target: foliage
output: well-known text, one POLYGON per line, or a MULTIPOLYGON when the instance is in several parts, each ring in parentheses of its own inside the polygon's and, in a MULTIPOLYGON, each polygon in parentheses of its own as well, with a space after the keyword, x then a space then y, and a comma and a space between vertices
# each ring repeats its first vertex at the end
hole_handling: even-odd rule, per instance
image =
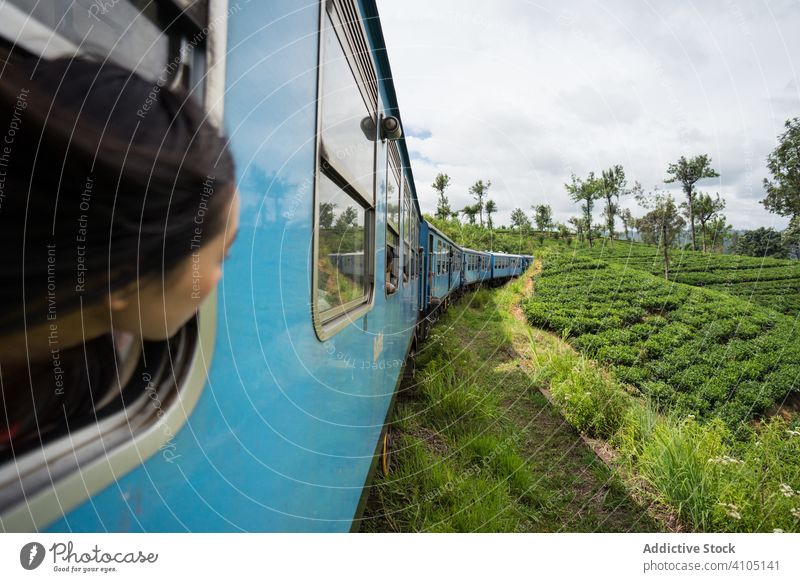
POLYGON ((797 379, 800 374, 800 334, 792 319, 725 294, 670 282, 627 267, 587 258, 551 255, 536 281, 536 292, 523 307, 530 323, 567 336, 572 344, 588 356, 610 365, 617 377, 652 398, 661 411, 673 410, 683 415, 693 414, 699 418, 720 417, 734 431, 798 388, 797 379))
POLYGON ((594 202, 598 199, 602 197, 602 180, 595 177, 594 172, 590 172, 588 176, 585 180, 578 177, 574 174, 571 175, 571 182, 564 185, 567 191, 573 201, 580 203, 583 214, 581 223, 582 227, 579 231, 579 236, 582 234, 586 236, 591 247, 594 231, 592 221, 592 217, 594 202))
POLYGON ((448 174, 439 172, 435 178, 431 186, 436 191, 438 195, 436 214, 437 218, 445 219, 450 218, 452 211, 448 199, 445 195, 445 190, 449 187, 451 180, 448 174))
POLYGON ((785 132, 780 136, 778 145, 769 155, 767 159, 767 167, 773 179, 764 179, 764 185, 767 195, 761 202, 770 211, 785 216, 790 216, 796 221, 800 215, 800 117, 796 117, 785 122, 785 132))
POLYGON ((532 206, 534 213, 534 220, 538 231, 548 231, 553 228, 552 211, 551 206, 543 204, 541 205, 536 205, 532 206))
POLYGON ((758 229, 747 231, 738 238, 735 249, 736 253, 749 256, 758 257, 788 258, 789 252, 780 233, 771 228, 760 227, 758 229))
POLYGON ((480 225, 483 226, 484 197, 486 196, 488 191, 491 186, 491 180, 487 180, 485 184, 481 178, 469 188, 469 192, 476 200, 476 204, 474 205, 477 209, 480 219, 480 225))
POLYGON ((487 226, 489 230, 493 230, 494 224, 493 226, 492 215, 493 213, 497 212, 497 206, 495 202, 491 199, 486 201, 485 209, 487 216, 487 226))
POLYGON ((680 183, 687 198, 687 203, 692 239, 692 250, 697 250, 695 231, 695 213, 694 209, 695 199, 695 185, 699 180, 709 178, 718 177, 719 175, 711 166, 711 160, 705 153, 694 157, 687 160, 684 156, 681 156, 677 162, 669 165, 667 172, 670 177, 664 180, 667 183, 680 183))
POLYGON ((516 228, 523 232, 527 232, 531 228, 531 224, 530 220, 521 208, 515 208, 511 214, 511 222, 512 228, 516 228))

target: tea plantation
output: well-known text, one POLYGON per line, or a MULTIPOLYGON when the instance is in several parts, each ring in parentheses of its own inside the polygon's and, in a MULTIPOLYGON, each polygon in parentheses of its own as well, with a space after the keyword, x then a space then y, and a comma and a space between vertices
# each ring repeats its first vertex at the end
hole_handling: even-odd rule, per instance
MULTIPOLYGON (((618 379, 637 388, 662 410, 693 416, 700 420, 719 416, 733 431, 800 388, 800 335, 794 318, 719 291, 686 285, 646 273, 647 269, 657 272, 660 266, 652 257, 652 246, 614 244, 614 262, 583 256, 549 254, 543 262, 543 270, 535 280, 535 291, 523 307, 531 325, 557 331, 588 356, 609 365, 618 379), (629 252, 627 263, 619 261, 624 252, 629 252), (633 254, 636 246, 650 253, 633 254)), ((751 258, 712 256, 716 268, 703 270, 702 261, 710 256, 693 253, 682 262, 675 279, 697 281, 706 276, 706 286, 722 286, 725 272, 740 273, 742 265, 750 265, 751 258)), ((768 271, 792 270, 787 261, 764 261, 768 271)))
MULTIPOLYGON (((669 278, 677 282, 721 291, 792 316, 800 314, 800 261, 705 253, 685 250, 672 250, 669 278)), ((624 241, 615 241, 610 244, 605 240, 601 240, 592 248, 585 248, 579 251, 580 255, 626 265, 632 268, 663 276, 663 265, 656 246, 624 241)))

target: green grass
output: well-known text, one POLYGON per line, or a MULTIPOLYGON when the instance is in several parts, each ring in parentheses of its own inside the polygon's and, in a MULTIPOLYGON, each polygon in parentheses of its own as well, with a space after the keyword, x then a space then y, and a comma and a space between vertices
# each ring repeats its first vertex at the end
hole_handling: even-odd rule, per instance
POLYGON ((392 418, 392 469, 388 477, 377 476, 371 488, 371 494, 361 531, 513 532, 534 531, 653 531, 659 528, 632 499, 622 483, 594 454, 537 389, 535 380, 519 366, 514 344, 526 338, 526 326, 511 315, 508 310, 519 299, 520 283, 513 283, 503 290, 482 290, 465 296, 438 321, 418 359, 421 368, 414 385, 404 385, 392 418))

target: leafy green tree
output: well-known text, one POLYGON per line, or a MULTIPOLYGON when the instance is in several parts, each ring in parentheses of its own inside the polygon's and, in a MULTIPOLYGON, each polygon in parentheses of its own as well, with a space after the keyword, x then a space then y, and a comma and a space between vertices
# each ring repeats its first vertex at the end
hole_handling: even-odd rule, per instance
POLYGON ((575 230, 575 234, 577 235, 580 242, 583 242, 584 238, 585 229, 585 217, 581 216, 576 217, 571 217, 568 221, 573 227, 575 230))
POLYGON ((336 232, 342 233, 348 230, 348 229, 357 225, 358 213, 354 207, 348 206, 336 219, 333 227, 336 232))
POLYGON ((746 231, 739 236, 735 249, 735 253, 749 256, 762 257, 787 258, 789 254, 788 250, 784 244, 780 233, 771 228, 760 227, 758 229, 746 231))
POLYGON ((789 227, 784 231, 783 238, 785 248, 795 257, 800 256, 800 117, 796 117, 785 122, 785 132, 779 136, 778 146, 769 155, 767 159, 767 168, 772 176, 772 180, 764 178, 764 185, 767 195, 761 202, 769 211, 785 216, 791 217, 789 227))
POLYGON ((534 211, 534 220, 538 231, 548 231, 553 228, 552 213, 551 206, 542 204, 544 205, 534 205, 531 207, 534 211))
POLYGON ((630 240, 629 234, 631 229, 635 228, 635 219, 631 212, 629 208, 625 208, 618 212, 623 225, 625 237, 626 240, 630 240))
POLYGON ((445 190, 450 186, 451 180, 448 174, 444 173, 438 173, 431 186, 438 194, 437 208, 435 214, 437 218, 447 219, 452 215, 452 211, 450 207, 448 198, 445 194, 445 190))
MULTIPOLYGON (((694 204, 694 216, 700 224, 702 237, 702 251, 707 252, 707 224, 717 216, 720 211, 724 209, 726 204, 717 193, 714 199, 709 194, 700 192, 696 196, 694 204)), ((688 204, 682 202, 681 206, 684 210, 687 217, 691 220, 691 215, 689 212, 688 204)))
POLYGON ((676 163, 669 164, 667 172, 670 176, 663 181, 667 183, 680 183, 687 198, 689 221, 691 227, 692 249, 697 250, 695 230, 695 184, 701 179, 717 177, 720 175, 711 167, 711 160, 705 153, 687 160, 683 155, 676 163))
POLYGON ((497 211, 497 207, 496 203, 492 200, 487 200, 485 204, 485 209, 487 216, 487 223, 489 230, 493 230, 492 214, 497 211))
POLYGON ((609 240, 614 240, 615 218, 618 212, 620 196, 626 195, 631 192, 626 188, 627 184, 625 173, 621 165, 615 165, 607 170, 603 170, 599 179, 602 197, 606 199, 606 205, 603 213, 606 219, 606 226, 609 240))
POLYGON ((530 230, 531 224, 530 220, 523 210, 519 208, 515 208, 511 214, 511 225, 512 229, 518 229, 523 232, 530 230))
POLYGON ((727 222, 727 218, 722 214, 717 214, 707 223, 707 230, 710 240, 710 247, 712 251, 722 253, 724 250, 726 240, 731 240, 733 229, 732 225, 727 222))
POLYGON ((321 229, 332 229, 335 217, 335 210, 336 204, 331 202, 322 202, 320 205, 319 223, 321 229))
POLYGON ((475 205, 468 205, 463 208, 461 212, 467 219, 469 224, 475 225, 476 221, 476 217, 480 211, 479 207, 476 203, 475 205))
POLYGON ((592 215, 594 206, 594 202, 602 196, 601 183, 599 179, 595 177, 594 172, 590 172, 586 180, 579 178, 574 174, 571 175, 571 182, 564 185, 572 200, 576 202, 582 202, 581 209, 583 213, 583 230, 588 240, 590 248, 592 245, 592 215))
POLYGON ((783 243, 789 252, 791 258, 796 259, 800 259, 800 218, 793 218, 789 225, 782 234, 783 243))
POLYGON ((785 122, 786 131, 780 136, 778 146, 769 155, 767 159, 767 167, 772 176, 772 180, 764 179, 764 185, 767 195, 761 202, 769 211, 785 216, 791 216, 793 221, 797 221, 800 216, 800 116, 785 122))
POLYGON ((678 209, 672 196, 667 192, 657 188, 648 193, 641 191, 635 195, 639 204, 650 211, 637 222, 637 227, 640 231, 644 239, 658 244, 662 254, 665 278, 669 280, 669 268, 670 260, 669 251, 677 240, 686 224, 678 209))
POLYGON ((477 201, 475 206, 477 207, 480 218, 480 225, 483 226, 483 218, 484 202, 483 200, 487 193, 491 185, 491 180, 487 180, 485 184, 481 178, 469 188, 469 192, 477 201))

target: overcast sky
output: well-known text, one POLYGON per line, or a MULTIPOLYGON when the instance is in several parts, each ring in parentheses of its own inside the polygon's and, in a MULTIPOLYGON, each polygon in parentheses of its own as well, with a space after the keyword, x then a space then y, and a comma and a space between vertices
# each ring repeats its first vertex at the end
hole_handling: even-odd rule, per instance
MULTIPOLYGON (((507 224, 511 210, 519 206, 529 212, 532 204, 550 203, 558 222, 577 214, 579 208, 567 198, 563 185, 572 171, 581 176, 621 163, 630 181, 639 180, 645 188, 677 186, 663 184, 668 164, 682 155, 708 154, 721 177, 698 182, 699 190, 720 194, 728 201, 725 213, 735 228, 784 227, 788 220, 766 212, 761 204, 766 155, 774 148, 786 118, 800 116, 800 0, 671 2, 631 1, 532 2, 519 0, 377 0, 422 210, 433 213, 437 199, 430 185, 438 171, 447 172, 453 180, 449 195, 453 209, 472 202, 466 190, 477 178, 492 180, 490 195, 501 209, 495 224, 507 224)), ((640 214, 632 198, 621 202, 640 214)))

